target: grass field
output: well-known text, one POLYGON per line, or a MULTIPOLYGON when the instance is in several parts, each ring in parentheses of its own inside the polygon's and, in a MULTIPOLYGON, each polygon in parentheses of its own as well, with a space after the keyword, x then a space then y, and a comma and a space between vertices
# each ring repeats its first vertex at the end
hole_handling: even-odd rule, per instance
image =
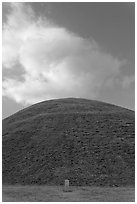
POLYGON ((3 196, 2 201, 5 202, 134 202, 135 200, 135 192, 134 187, 95 187, 91 186, 81 187, 74 187, 76 186, 71 187, 72 192, 64 192, 62 186, 44 186, 46 185, 40 186, 30 186, 10 185, 4 185, 3 188, 3 196))

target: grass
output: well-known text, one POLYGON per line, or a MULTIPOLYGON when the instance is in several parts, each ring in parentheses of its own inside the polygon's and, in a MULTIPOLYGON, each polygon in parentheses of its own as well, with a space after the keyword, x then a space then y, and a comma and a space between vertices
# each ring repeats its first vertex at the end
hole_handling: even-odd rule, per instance
POLYGON ((96 101, 81 99, 58 99, 39 103, 29 107, 3 120, 2 155, 3 184, 37 185, 51 185, 62 185, 65 179, 69 179, 71 181, 71 185, 82 186, 101 186, 128 186, 134 184, 135 170, 135 112, 116 106, 96 101))
POLYGON ((63 190, 63 186, 48 186, 44 185, 38 186, 31 186, 11 185, 3 185, 3 196, 2 201, 5 202, 134 202, 135 200, 135 194, 134 187, 97 187, 91 186, 81 187, 72 186, 70 187, 72 191, 73 192, 64 192, 63 190))

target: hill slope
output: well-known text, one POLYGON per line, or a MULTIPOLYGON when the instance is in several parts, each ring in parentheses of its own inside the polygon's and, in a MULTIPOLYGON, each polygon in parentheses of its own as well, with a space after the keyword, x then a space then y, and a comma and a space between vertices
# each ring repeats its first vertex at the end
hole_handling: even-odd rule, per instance
POLYGON ((134 183, 134 159, 135 121, 134 112, 120 107, 101 102, 83 99, 78 99, 70 98, 68 99, 61 99, 42 102, 29 107, 3 120, 3 183, 14 184, 14 183, 27 184, 63 184, 65 179, 70 179, 70 183, 73 185, 129 185, 134 183))

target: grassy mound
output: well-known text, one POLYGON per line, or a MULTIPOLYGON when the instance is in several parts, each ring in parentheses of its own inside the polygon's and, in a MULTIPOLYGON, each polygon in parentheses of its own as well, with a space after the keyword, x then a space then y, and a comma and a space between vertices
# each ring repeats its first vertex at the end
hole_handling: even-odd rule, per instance
POLYGON ((135 160, 134 156, 135 132, 135 121, 134 112, 120 107, 101 102, 83 99, 76 99, 71 98, 67 99, 61 99, 42 102, 29 107, 3 120, 3 183, 10 184, 18 183, 19 184, 63 184, 65 179, 69 179, 72 185, 115 185, 117 186, 134 184, 134 166, 135 160))

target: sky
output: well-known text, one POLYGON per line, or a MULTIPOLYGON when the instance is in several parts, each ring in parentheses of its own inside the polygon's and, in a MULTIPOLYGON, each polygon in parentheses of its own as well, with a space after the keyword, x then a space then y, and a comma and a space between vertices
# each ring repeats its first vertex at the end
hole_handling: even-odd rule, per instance
POLYGON ((7 117, 21 109, 41 101, 59 98, 73 97, 84 98, 102 101, 117 105, 134 110, 135 108, 135 12, 134 3, 124 2, 70 2, 51 2, 9 3, 3 2, 2 5, 2 93, 2 106, 3 118, 7 117))

